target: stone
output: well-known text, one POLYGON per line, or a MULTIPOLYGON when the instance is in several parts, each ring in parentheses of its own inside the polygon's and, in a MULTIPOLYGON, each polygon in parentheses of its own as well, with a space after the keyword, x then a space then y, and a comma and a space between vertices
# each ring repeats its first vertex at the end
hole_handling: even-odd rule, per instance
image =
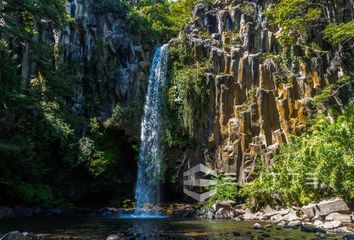
POLYGON ((229 211, 233 211, 236 204, 236 202, 231 200, 226 200, 222 201, 218 200, 218 202, 217 200, 213 206, 213 210, 216 211, 217 211, 221 208, 222 208, 229 211))
POLYGON ((25 235, 18 231, 13 231, 11 232, 10 232, 4 235, 0 240, 28 240, 32 239, 30 237, 25 235))
POLYGON ((299 220, 292 220, 294 221, 290 221, 287 225, 289 227, 293 228, 300 227, 302 224, 303 223, 299 220))
POLYGON ((271 223, 279 223, 281 220, 282 222, 283 216, 279 214, 277 214, 273 216, 269 219, 273 222, 271 223))
POLYGON ((255 223, 252 228, 256 230, 260 230, 263 229, 262 225, 258 223, 255 223))
POLYGON ((107 240, 118 240, 123 239, 121 237, 115 234, 113 234, 109 235, 106 239, 107 240))
POLYGON ((286 223, 283 221, 282 221, 278 223, 277 226, 278 228, 282 228, 286 226, 286 223))
POLYGON ((354 234, 348 234, 344 236, 343 239, 344 240, 354 240, 354 234))
POLYGON ((326 222, 323 224, 323 228, 328 229, 334 229, 342 226, 342 223, 340 221, 334 220, 335 221, 326 222))
POLYGON ((301 226, 301 231, 306 232, 317 232, 317 227, 311 224, 305 224, 301 226))
POLYGON ((332 221, 337 220, 341 222, 342 223, 351 223, 352 221, 352 216, 348 214, 332 213, 325 217, 326 222, 327 221, 332 221))
POLYGON ((209 210, 206 214, 206 218, 210 220, 214 218, 214 214, 210 211, 209 210))
POLYGON ((325 239, 326 237, 326 233, 320 232, 316 232, 315 236, 316 236, 321 239, 325 239))
POLYGON ((316 222, 315 220, 313 224, 315 225, 313 226, 319 227, 323 227, 324 223, 320 220, 316 220, 316 222))
POLYGON ((5 218, 11 218, 15 217, 15 215, 13 211, 13 209, 6 207, 0 207, 0 219, 5 218))
POLYGON ((295 211, 293 210, 290 211, 290 212, 282 217, 283 220, 286 221, 290 222, 291 221, 295 221, 299 219, 297 216, 295 211))
POLYGON ((316 206, 316 213, 320 216, 325 216, 329 214, 334 212, 345 213, 350 213, 350 210, 344 200, 340 198, 336 198, 332 199, 326 200, 319 202, 316 206))
POLYGON ((13 210, 16 217, 32 217, 33 215, 33 210, 32 208, 22 207, 15 207, 13 210))
POLYGON ((340 227, 336 229, 335 232, 338 233, 342 234, 346 234, 353 233, 346 227, 340 227))

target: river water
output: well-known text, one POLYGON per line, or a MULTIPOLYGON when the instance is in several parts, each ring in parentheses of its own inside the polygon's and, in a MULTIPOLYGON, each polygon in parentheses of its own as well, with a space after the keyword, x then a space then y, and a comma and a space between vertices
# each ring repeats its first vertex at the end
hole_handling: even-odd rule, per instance
MULTIPOLYGON (((15 230, 33 232, 36 236, 40 236, 44 239, 68 239, 105 240, 109 234, 124 234, 123 239, 202 239, 285 239, 289 240, 310 239, 320 239, 313 233, 302 232, 298 229, 283 229, 277 230, 274 226, 263 230, 253 230, 252 226, 255 222, 238 222, 234 220, 219 220, 179 219, 170 218, 150 219, 126 219, 95 217, 40 217, 38 218, 27 218, 0 220, 0 235, 15 230)), ((327 239, 342 239, 342 236, 327 236, 327 239)))

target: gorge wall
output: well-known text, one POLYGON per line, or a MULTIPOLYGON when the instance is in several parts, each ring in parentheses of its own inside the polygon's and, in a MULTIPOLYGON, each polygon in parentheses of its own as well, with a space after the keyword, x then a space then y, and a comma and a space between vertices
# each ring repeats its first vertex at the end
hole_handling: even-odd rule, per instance
MULTIPOLYGON (((93 190, 107 187, 106 193, 123 190, 134 192, 136 147, 138 142, 149 68, 154 47, 147 42, 147 32, 135 33, 125 9, 114 0, 67 0, 66 11, 72 19, 64 26, 58 27, 51 20, 32 21, 36 33, 30 40, 10 32, 0 31, 1 41, 5 39, 16 57, 21 86, 32 99, 30 104, 24 103, 21 112, 8 108, 6 103, 0 106, 0 127, 1 139, 12 144, 18 135, 25 136, 25 144, 16 155, 0 144, 0 151, 7 158, 3 163, 8 175, 0 176, 0 191, 5 178, 4 192, 19 186, 18 182, 6 182, 18 169, 12 169, 14 158, 22 169, 41 166, 47 166, 34 175, 26 172, 19 177, 21 183, 41 182, 59 190, 64 185, 72 188, 66 191, 68 195, 80 195, 79 189, 91 196, 93 190), (47 43, 55 49, 49 65, 61 76, 65 74, 65 79, 57 79, 62 86, 51 83, 54 74, 43 81, 40 77, 43 63, 38 61, 37 43, 47 43), (55 118, 57 114, 48 119, 45 108, 51 105, 39 103, 48 101, 60 105, 59 110, 70 117, 70 121, 55 118), (59 91, 67 83, 73 86, 74 91, 52 97, 45 91, 49 89, 59 91), (80 158, 86 149, 80 149, 84 143, 95 148, 89 159, 81 162, 80 158), (70 125, 70 141, 59 137, 56 131, 70 125), (91 118, 98 119, 99 133, 94 136, 88 126, 91 118), (42 124, 48 122, 54 133, 46 133, 45 139, 41 134, 42 124), (23 163, 22 159, 36 159, 36 163, 23 163), (42 92, 29 91, 36 88, 42 84, 42 92), (110 131, 114 132, 108 141, 105 134, 110 131), (123 177, 132 186, 127 190, 123 177), (61 168, 61 175, 57 177, 57 168, 61 168), (66 154, 73 160, 68 164, 66 154), (124 177, 117 175, 118 169, 124 177), (81 185, 71 184, 75 181, 81 185), (122 162, 130 164, 122 166, 122 162)), ((323 24, 319 24, 308 31, 309 41, 317 44, 319 50, 294 44, 288 53, 285 66, 278 58, 284 57, 280 39, 281 28, 269 26, 265 11, 274 7, 275 0, 218 0, 213 3, 196 5, 191 15, 190 23, 181 32, 179 37, 170 41, 170 49, 182 50, 191 55, 193 61, 207 64, 203 70, 202 91, 204 98, 203 102, 192 102, 198 110, 193 119, 193 135, 182 137, 192 139, 194 145, 166 147, 166 159, 164 169, 169 188, 178 189, 177 195, 181 196, 183 172, 198 163, 203 163, 211 168, 233 174, 241 185, 250 179, 258 159, 267 167, 272 164, 273 157, 281 145, 291 142, 291 135, 306 131, 309 118, 319 111, 325 112, 332 103, 341 106, 354 101, 353 84, 345 84, 328 100, 314 106, 313 100, 332 84, 354 70, 354 53, 352 41, 335 47, 323 38, 323 24)), ((354 18, 354 0, 320 1, 323 12, 322 20, 326 23, 346 23, 354 18)), ((15 22, 25 25, 19 14, 13 14, 4 12, 15 22)), ((171 125, 178 125, 180 119, 172 118, 171 125)), ((0 15, 0 30, 6 25, 0 15)), ((190 80, 196 80, 198 73, 197 68, 190 80)), ((170 89, 174 87, 171 78, 170 89)), ((0 6, 1 11, 7 7, 0 6)))
MULTIPOLYGON (((305 131, 309 119, 315 112, 315 107, 311 103, 312 99, 332 83, 354 69, 353 60, 354 52, 351 44, 334 47, 324 40, 322 32, 323 26, 319 25, 309 32, 310 40, 317 43, 324 52, 317 52, 296 45, 292 50, 289 59, 299 57, 292 64, 292 69, 283 66, 272 57, 281 55, 279 36, 282 30, 277 27, 270 27, 264 11, 274 6, 274 1, 229 1, 217 1, 212 5, 197 4, 192 14, 191 22, 180 37, 170 42, 172 46, 181 46, 191 52, 197 61, 208 61, 211 65, 205 76, 205 84, 207 91, 206 104, 202 106, 199 115, 194 117, 194 137, 196 141, 195 149, 180 150, 175 161, 176 172, 182 180, 182 172, 199 163, 203 163, 213 169, 218 169, 222 172, 233 174, 241 185, 250 180, 258 158, 266 168, 272 164, 272 157, 280 146, 291 142, 291 135, 305 131)), ((324 1, 325 21, 341 23, 351 21, 353 17, 354 1, 324 1)), ((340 105, 354 102, 353 84, 347 84, 328 101, 320 104, 319 109, 325 113, 330 102, 340 105)))
MULTIPOLYGON (((66 3, 67 11, 72 19, 68 25, 61 29, 54 28, 50 22, 40 23, 36 25, 38 33, 37 41, 51 41, 61 49, 55 60, 58 64, 67 64, 75 89, 75 94, 67 103, 75 114, 88 116, 92 112, 102 122, 110 118, 113 110, 117 104, 124 108, 135 107, 140 115, 144 99, 151 50, 148 45, 143 46, 141 36, 131 35, 129 23, 125 18, 124 12, 114 0, 99 1, 87 0, 83 1, 71 0, 66 3)), ((31 60, 32 56, 28 48, 28 44, 24 44, 20 52, 22 62, 21 69, 23 85, 31 85, 31 79, 36 77, 38 71, 36 62, 31 60)), ((131 133, 138 137, 140 125, 126 127, 131 129, 131 133)))

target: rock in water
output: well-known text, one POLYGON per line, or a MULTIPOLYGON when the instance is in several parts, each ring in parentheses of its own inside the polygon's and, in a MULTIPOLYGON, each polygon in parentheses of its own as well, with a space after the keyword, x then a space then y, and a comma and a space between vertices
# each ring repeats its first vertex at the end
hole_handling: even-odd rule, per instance
POLYGON ((119 236, 115 234, 113 234, 109 235, 106 239, 107 240, 119 240, 123 239, 119 236))
POLYGON ((259 230, 263 229, 262 225, 258 223, 256 223, 253 225, 253 229, 258 230, 259 230))
POLYGON ((25 235, 18 231, 13 231, 11 232, 10 232, 4 235, 0 240, 30 240, 31 238, 29 236, 25 235))

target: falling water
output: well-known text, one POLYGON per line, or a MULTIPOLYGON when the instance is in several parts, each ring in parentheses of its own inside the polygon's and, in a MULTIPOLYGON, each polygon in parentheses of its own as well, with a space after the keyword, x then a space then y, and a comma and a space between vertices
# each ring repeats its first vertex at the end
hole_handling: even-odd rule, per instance
POLYGON ((141 143, 139 160, 138 165, 138 170, 136 192, 136 199, 137 209, 143 208, 145 204, 155 204, 159 202, 160 198, 159 179, 160 181, 160 168, 162 156, 161 141, 161 113, 163 105, 165 101, 166 76, 167 74, 167 63, 168 45, 164 45, 155 51, 148 81, 148 89, 145 102, 144 113, 141 130, 141 143))

